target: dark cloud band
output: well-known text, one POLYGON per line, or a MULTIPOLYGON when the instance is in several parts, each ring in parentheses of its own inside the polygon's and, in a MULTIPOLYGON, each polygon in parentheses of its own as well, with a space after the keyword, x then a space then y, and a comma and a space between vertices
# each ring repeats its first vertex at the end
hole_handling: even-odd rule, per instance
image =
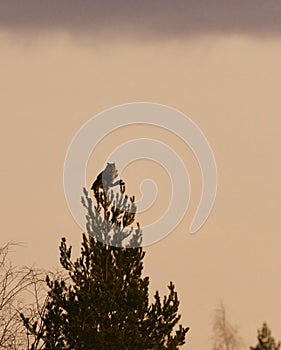
POLYGON ((73 33, 87 32, 97 36, 102 32, 121 35, 182 36, 211 33, 242 33, 258 35, 266 34, 271 35, 281 35, 281 1, 275 0, 215 0, 211 1, 207 0, 173 0, 110 0, 105 1, 87 0, 80 1, 68 0, 50 0, 46 1, 32 0, 10 0, 0 2, 0 29, 14 31, 61 30, 73 33))

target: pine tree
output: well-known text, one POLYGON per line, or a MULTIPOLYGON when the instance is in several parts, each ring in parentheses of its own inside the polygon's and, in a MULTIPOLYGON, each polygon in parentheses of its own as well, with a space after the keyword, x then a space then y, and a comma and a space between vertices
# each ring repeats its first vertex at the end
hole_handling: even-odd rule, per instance
POLYGON ((178 314, 179 301, 173 282, 168 286, 169 294, 162 301, 157 291, 154 297, 154 302, 149 305, 149 278, 142 275, 144 252, 141 246, 141 230, 138 224, 136 228, 131 227, 135 218, 136 208, 133 196, 129 199, 125 192, 125 184, 121 183, 121 193, 115 193, 111 190, 105 193, 103 189, 95 194, 96 205, 94 206, 88 193, 84 188, 84 196, 82 202, 87 211, 87 227, 88 235, 83 234, 83 238, 80 257, 73 262, 71 256, 71 247, 67 247, 66 238, 62 239, 60 247, 60 261, 62 266, 67 272, 69 277, 51 280, 47 275, 47 284, 49 288, 49 297, 41 329, 24 321, 29 331, 37 334, 37 345, 39 337, 44 350, 64 349, 87 350, 165 350, 175 350, 185 343, 185 337, 188 330, 181 325, 175 330, 180 318, 178 314), (123 244, 127 240, 126 246, 123 244))
POLYGON ((280 342, 276 343, 274 339, 271 335, 271 331, 268 327, 266 323, 264 322, 261 330, 258 330, 258 343, 256 347, 250 347, 251 350, 279 350, 281 345, 281 343, 280 342))

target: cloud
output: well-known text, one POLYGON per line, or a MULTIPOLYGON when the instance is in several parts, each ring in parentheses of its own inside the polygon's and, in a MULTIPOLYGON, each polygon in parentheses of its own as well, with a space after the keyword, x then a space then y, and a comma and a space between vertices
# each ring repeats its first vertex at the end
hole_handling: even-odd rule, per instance
POLYGON ((99 0, 85 0, 81 1, 69 0, 50 0, 46 1, 32 0, 10 0, 0 2, 0 29, 15 32, 36 32, 41 30, 48 31, 64 31, 74 34, 83 33, 98 36, 103 33, 113 35, 126 35, 155 37, 184 36, 219 33, 243 33, 251 35, 281 35, 281 2, 277 0, 200 0, 99 0))

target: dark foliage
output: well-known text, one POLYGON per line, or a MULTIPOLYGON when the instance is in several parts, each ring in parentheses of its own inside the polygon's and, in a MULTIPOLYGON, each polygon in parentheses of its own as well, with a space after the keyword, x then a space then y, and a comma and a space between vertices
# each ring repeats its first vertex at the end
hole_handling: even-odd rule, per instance
MULTIPOLYGON (((60 263, 70 278, 46 279, 49 289, 46 310, 43 320, 44 327, 39 332, 36 326, 24 321, 29 332, 37 335, 37 344, 43 344, 41 348, 47 350, 61 349, 90 350, 148 350, 177 349, 185 343, 185 338, 188 328, 179 327, 175 330, 180 318, 178 314, 179 301, 173 283, 169 285, 169 295, 162 300, 156 291, 154 303, 150 304, 148 291, 149 277, 142 277, 144 250, 140 247, 141 237, 141 231, 139 225, 134 229, 131 225, 134 221, 136 209, 133 196, 129 199, 125 194, 125 185, 121 182, 121 193, 105 193, 102 188, 94 195, 97 203, 94 208, 91 199, 85 189, 82 202, 87 211, 87 228, 88 234, 83 234, 83 238, 80 257, 74 262, 71 257, 71 247, 67 247, 66 238, 62 239, 60 247, 60 263)), ((29 349, 38 349, 32 345, 29 349)))
POLYGON ((251 350, 278 350, 280 349, 281 343, 280 342, 276 343, 274 339, 271 335, 271 332, 266 323, 263 323, 262 329, 258 330, 258 344, 254 347, 250 347, 251 350))

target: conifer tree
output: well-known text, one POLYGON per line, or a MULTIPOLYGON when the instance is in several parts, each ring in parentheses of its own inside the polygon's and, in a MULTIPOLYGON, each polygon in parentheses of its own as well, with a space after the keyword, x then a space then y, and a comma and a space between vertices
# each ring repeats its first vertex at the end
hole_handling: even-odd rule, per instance
POLYGON ((256 347, 250 347, 251 350, 279 350, 281 345, 281 343, 280 342, 276 343, 275 339, 272 337, 271 332, 266 323, 264 322, 262 327, 259 331, 258 329, 258 345, 257 343, 256 347))
MULTIPOLYGON (((69 278, 46 279, 49 290, 45 314, 43 318, 43 325, 40 329, 23 318, 30 333, 37 334, 37 344, 42 344, 41 348, 47 350, 61 349, 90 350, 175 350, 185 343, 185 337, 188 330, 181 325, 175 330, 180 318, 178 314, 179 302, 174 284, 170 282, 168 295, 161 300, 160 295, 156 292, 153 303, 149 304, 149 277, 142 277, 144 251, 140 246, 142 233, 139 224, 133 229, 132 225, 135 218, 136 208, 133 196, 129 199, 125 192, 125 185, 122 181, 120 185, 121 192, 115 193, 111 190, 106 191, 102 188, 95 195, 96 205, 94 206, 91 198, 85 188, 82 203, 87 211, 87 235, 83 233, 83 238, 80 257, 73 262, 71 255, 71 246, 67 247, 66 238, 62 239, 60 247, 60 261, 63 268, 68 274, 69 278)), ((29 349, 38 349, 32 345, 29 349)))

